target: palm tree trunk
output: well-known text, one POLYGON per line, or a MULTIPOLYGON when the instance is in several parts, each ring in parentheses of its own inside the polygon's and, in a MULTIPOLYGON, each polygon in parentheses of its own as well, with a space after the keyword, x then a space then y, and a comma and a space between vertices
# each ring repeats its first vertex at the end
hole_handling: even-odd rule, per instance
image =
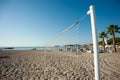
POLYGON ((103 49, 105 53, 105 42, 103 37, 103 49))
POLYGON ((114 52, 117 52, 116 47, 115 36, 115 34, 111 35, 113 36, 113 42, 114 52))

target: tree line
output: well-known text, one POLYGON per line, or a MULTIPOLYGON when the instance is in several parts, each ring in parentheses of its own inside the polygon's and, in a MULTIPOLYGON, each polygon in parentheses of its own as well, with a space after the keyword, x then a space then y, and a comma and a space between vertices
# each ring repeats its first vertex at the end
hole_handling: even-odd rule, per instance
MULTIPOLYGON (((115 37, 116 45, 120 45, 120 37, 115 37)), ((109 38, 111 39, 107 39, 107 41, 108 45, 112 45, 113 41, 113 38, 109 38)), ((99 45, 102 45, 103 41, 99 41, 99 45)))

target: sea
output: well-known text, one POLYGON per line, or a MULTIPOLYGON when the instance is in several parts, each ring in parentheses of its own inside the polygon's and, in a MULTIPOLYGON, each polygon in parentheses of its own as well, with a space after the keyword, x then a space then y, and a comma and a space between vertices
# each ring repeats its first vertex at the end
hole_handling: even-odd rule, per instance
POLYGON ((0 50, 46 50, 48 48, 46 47, 0 47, 0 50))

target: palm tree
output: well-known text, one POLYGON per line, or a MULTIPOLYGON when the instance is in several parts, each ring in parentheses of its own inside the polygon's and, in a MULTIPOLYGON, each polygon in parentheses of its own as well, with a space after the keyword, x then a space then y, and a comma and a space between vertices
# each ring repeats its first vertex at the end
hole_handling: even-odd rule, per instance
POLYGON ((103 48, 105 52, 105 38, 107 38, 107 33, 103 32, 102 32, 100 33, 99 34, 99 38, 102 38, 103 48))
POLYGON ((107 34, 108 32, 111 36, 112 34, 113 42, 114 52, 117 52, 116 48, 115 44, 116 46, 115 37, 115 33, 120 33, 120 27, 117 26, 119 25, 109 25, 111 26, 107 27, 107 34))

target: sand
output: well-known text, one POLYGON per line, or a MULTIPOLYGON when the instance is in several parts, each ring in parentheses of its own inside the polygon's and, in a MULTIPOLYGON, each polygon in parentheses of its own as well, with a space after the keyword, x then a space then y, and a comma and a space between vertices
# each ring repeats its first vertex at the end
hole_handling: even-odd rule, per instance
MULTIPOLYGON (((43 51, 32 50, 26 51, 28 50, 18 51, 12 50, 10 51, 0 51, 0 80, 94 80, 94 69, 93 58, 93 54, 91 53, 84 53, 78 54, 80 55, 70 52, 66 52, 50 51, 46 51, 46 53, 43 51)), ((120 53, 101 53, 100 56, 100 66, 101 80, 120 80, 120 53)))

